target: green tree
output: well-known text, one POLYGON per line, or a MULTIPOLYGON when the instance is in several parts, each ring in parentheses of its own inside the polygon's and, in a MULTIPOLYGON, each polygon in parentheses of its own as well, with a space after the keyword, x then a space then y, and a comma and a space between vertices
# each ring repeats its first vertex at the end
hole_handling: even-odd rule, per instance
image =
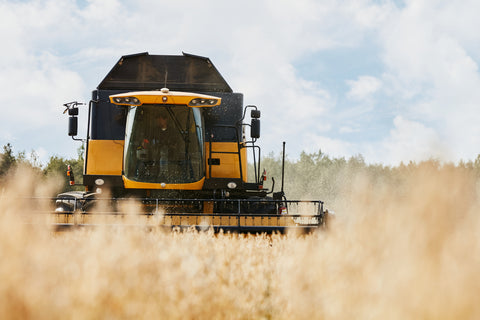
POLYGON ((83 161, 84 163, 83 154, 83 147, 81 147, 76 151, 78 151, 78 155, 77 159, 66 159, 62 157, 58 156, 51 156, 47 164, 43 170, 44 174, 49 177, 54 177, 58 179, 63 179, 63 191, 78 190, 83 190, 82 182, 83 184, 83 161), (74 172, 75 181, 76 185, 71 187, 69 183, 69 178, 67 175, 67 170, 69 164, 74 172))
POLYGON ((10 143, 6 143, 8 144, 3 146, 3 153, 1 154, 0 161, 0 177, 4 177, 8 172, 8 171, 16 165, 16 159, 13 153, 12 147, 10 143))

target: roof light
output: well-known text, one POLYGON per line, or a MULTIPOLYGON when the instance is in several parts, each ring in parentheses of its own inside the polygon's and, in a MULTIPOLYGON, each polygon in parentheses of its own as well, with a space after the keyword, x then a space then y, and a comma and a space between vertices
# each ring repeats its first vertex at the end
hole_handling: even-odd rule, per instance
POLYGON ((141 101, 137 98, 135 97, 115 97, 114 96, 113 101, 115 104, 128 105, 141 105, 141 101))
POLYGON ((218 101, 218 99, 209 99, 195 98, 191 100, 189 104, 191 106, 210 106, 215 105, 218 101))

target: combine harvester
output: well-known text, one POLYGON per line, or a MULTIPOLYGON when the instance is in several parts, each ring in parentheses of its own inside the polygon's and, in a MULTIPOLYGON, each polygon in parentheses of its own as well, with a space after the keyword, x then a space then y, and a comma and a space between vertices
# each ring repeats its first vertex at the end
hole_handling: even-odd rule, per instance
MULTIPOLYGON (((283 167, 281 191, 273 192, 275 182, 272 177, 272 190, 265 189, 266 171, 260 169, 261 150, 255 143, 260 136, 260 112, 255 105, 243 107, 243 95, 233 91, 208 58, 187 54, 179 56, 139 54, 122 56, 93 93, 88 108, 88 127, 86 139, 77 139, 79 103, 75 102, 65 104, 69 117, 69 136, 85 143, 85 159, 83 175, 84 191, 73 191, 59 194, 56 200, 55 223, 57 229, 96 224, 119 224, 133 217, 119 208, 135 200, 135 224, 179 229, 194 228, 201 230, 212 228, 216 231, 261 233, 282 232, 291 229, 308 232, 326 224, 328 212, 324 208, 322 201, 297 201, 287 200, 283 191, 283 167), (247 153, 252 155, 251 163, 254 173, 247 179, 247 153), (252 122, 243 123, 248 110, 252 122), (245 127, 250 127, 250 139, 245 136, 245 127)), ((75 185, 72 171, 69 167, 70 184, 75 185)))

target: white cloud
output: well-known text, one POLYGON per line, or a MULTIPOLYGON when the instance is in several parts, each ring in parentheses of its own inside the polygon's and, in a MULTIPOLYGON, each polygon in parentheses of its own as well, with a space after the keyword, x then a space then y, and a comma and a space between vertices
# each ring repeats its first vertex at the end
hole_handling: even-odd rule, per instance
POLYGON ((406 1, 402 8, 396 8, 394 1, 346 1, 341 3, 309 0, 289 1, 259 1, 229 2, 217 0, 203 2, 193 1, 150 1, 88 0, 79 7, 78 2, 69 0, 4 1, 0 3, 0 41, 9 45, 1 54, 0 98, 3 102, 0 124, 0 143, 13 142, 17 149, 43 148, 49 153, 76 155, 76 147, 65 134, 66 120, 61 113, 61 104, 68 101, 86 99, 121 55, 145 51, 155 54, 178 54, 182 51, 208 56, 235 90, 245 93, 244 104, 257 104, 262 111, 262 138, 260 142, 266 151, 279 150, 282 140, 288 140, 290 152, 321 149, 343 157, 361 153, 382 161, 393 161, 410 156, 414 159, 448 153, 450 158, 472 158, 477 154, 476 146, 480 144, 480 113, 476 111, 480 101, 478 64, 480 45, 476 32, 480 24, 475 14, 480 8, 480 4, 473 0, 456 3, 445 1, 432 2, 426 0, 406 1), (322 74, 306 76, 294 67, 298 61, 308 66, 317 52, 330 52, 335 55, 336 50, 352 50, 347 62, 340 60, 334 63, 349 65, 350 74, 322 74), (354 54, 364 43, 372 44, 372 56, 380 57, 374 70, 357 70, 365 58, 354 54), (343 87, 327 86, 324 82, 339 77, 343 87), (373 131, 380 126, 389 128, 376 135, 373 131))
MULTIPOLYGON (((419 153, 423 157, 440 155, 451 160, 474 158, 480 152, 475 146, 480 144, 480 135, 476 125, 480 120, 480 115, 477 111, 480 100, 480 77, 475 55, 478 59, 478 53, 472 52, 470 48, 479 48, 471 36, 472 30, 477 30, 480 26, 480 22, 472 18, 472 13, 480 10, 480 3, 469 1, 454 4, 447 1, 433 4, 428 1, 412 1, 407 3, 405 9, 397 12, 385 24, 380 33, 386 70, 383 76, 385 90, 396 105, 393 110, 400 117, 413 119, 442 141, 441 147, 434 143, 440 150, 435 150, 422 144, 425 149, 413 148, 411 157, 418 158, 419 153)), ((395 122, 395 128, 392 132, 392 141, 399 130, 399 124, 395 122)))
POLYGON ((320 150, 324 153, 332 157, 345 157, 352 156, 358 154, 359 147, 347 141, 339 139, 333 139, 328 137, 317 135, 310 134, 306 134, 305 139, 308 143, 303 143, 303 151, 313 153, 320 150))
POLYGON ((369 97, 380 89, 381 85, 381 81, 375 77, 371 76, 359 76, 358 80, 352 81, 354 80, 348 80, 346 81, 350 88, 349 92, 347 94, 348 97, 355 100, 363 100, 369 97))
POLYGON ((20 132, 33 129, 47 130, 58 125, 56 121, 57 115, 62 113, 61 105, 74 97, 82 97, 84 88, 82 80, 76 72, 63 68, 57 59, 49 55, 45 55, 37 57, 32 56, 23 58, 20 64, 9 65, 2 63, 2 68, 9 77, 0 77, 1 96, 3 106, 2 114, 3 122, 1 128, 2 135, 17 136, 20 132))
POLYGON ((391 164, 397 164, 401 161, 405 162, 426 160, 432 158, 443 160, 451 160, 446 158, 447 155, 444 148, 445 147, 440 138, 434 129, 427 127, 421 123, 406 119, 401 116, 397 116, 394 120, 394 126, 391 131, 389 136, 375 145, 375 150, 372 149, 366 156, 367 159, 372 159, 376 162, 391 164))
POLYGON ((353 133, 357 131, 359 130, 357 128, 357 130, 349 126, 342 126, 339 128, 339 132, 342 133, 353 133))

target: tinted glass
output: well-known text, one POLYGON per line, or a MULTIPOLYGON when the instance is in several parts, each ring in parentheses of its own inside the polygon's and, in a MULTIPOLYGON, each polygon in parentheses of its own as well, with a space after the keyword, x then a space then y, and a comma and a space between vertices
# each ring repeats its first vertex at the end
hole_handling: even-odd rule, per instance
POLYGON ((156 183, 189 183, 198 181, 204 176, 202 118, 198 109, 185 106, 159 105, 144 105, 137 107, 130 107, 127 118, 126 131, 125 166, 125 176, 133 181, 156 183))

